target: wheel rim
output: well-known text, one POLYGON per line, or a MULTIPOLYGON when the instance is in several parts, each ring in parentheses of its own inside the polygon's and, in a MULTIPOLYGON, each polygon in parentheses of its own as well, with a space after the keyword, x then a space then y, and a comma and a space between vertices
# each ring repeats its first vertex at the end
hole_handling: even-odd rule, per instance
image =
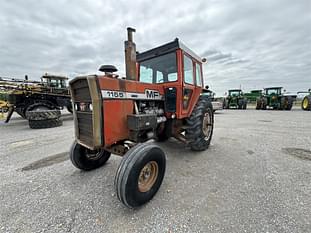
POLYGON ((307 109, 309 103, 307 98, 306 97, 303 101, 303 108, 306 109, 307 109))
POLYGON ((212 131, 212 124, 210 115, 207 111, 204 115, 203 122, 203 134, 205 135, 205 139, 206 141, 210 138, 212 131))
POLYGON ((156 180, 158 176, 159 169, 158 164, 154 161, 150 161, 144 166, 140 172, 138 182, 138 188, 140 192, 146 192, 150 190, 156 181, 156 180))
POLYGON ((97 150, 91 151, 93 150, 86 149, 86 157, 90 160, 96 160, 100 159, 103 155, 102 151, 101 150, 97 150))

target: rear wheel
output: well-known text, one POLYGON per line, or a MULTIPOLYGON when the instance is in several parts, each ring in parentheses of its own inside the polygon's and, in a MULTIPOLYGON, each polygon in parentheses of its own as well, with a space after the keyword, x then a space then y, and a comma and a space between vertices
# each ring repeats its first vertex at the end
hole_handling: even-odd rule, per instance
POLYGON ((73 165, 79 169, 87 171, 95 169, 100 167, 106 163, 110 157, 111 153, 103 149, 91 150, 79 144, 75 141, 72 146, 70 152, 70 159, 73 165))
POLYGON ((302 105, 301 106, 303 110, 307 111, 311 111, 311 95, 307 96, 305 96, 302 102, 302 105))
POLYGON ((63 125, 63 123, 61 119, 57 118, 55 119, 38 120, 29 120, 28 123, 29 123, 29 127, 33 129, 39 129, 50 128, 57 127, 63 125))
POLYGON ((51 110, 55 109, 55 106, 52 105, 47 103, 37 103, 30 105, 26 108, 25 112, 25 116, 27 116, 27 112, 30 111, 38 111, 51 110))
POLYGON ((190 116, 187 120, 187 127, 185 135, 191 149, 195 151, 201 151, 205 150, 209 147, 213 132, 214 121, 212 103, 206 98, 200 97, 190 116))
POLYGON ((285 107, 285 110, 291 110, 293 105, 293 101, 292 97, 288 97, 286 109, 285 107))
POLYGON ((165 174, 166 160, 165 155, 161 148, 152 144, 138 144, 129 150, 124 156, 118 168, 115 178, 115 187, 118 198, 124 205, 130 208, 138 207, 146 203, 152 199, 157 192, 161 185, 165 174))
POLYGON ((288 96, 287 97, 283 97, 282 96, 281 101, 280 105, 281 103, 280 109, 283 110, 291 110, 293 102, 292 97, 288 96))
POLYGON ((26 112, 26 116, 28 120, 43 120, 52 119, 56 119, 60 118, 61 114, 60 110, 36 110, 34 111, 28 111, 26 112))
POLYGON ((261 101, 262 105, 261 103, 261 108, 262 110, 266 110, 267 108, 267 102, 268 102, 267 98, 263 97, 262 99, 261 97, 261 101))

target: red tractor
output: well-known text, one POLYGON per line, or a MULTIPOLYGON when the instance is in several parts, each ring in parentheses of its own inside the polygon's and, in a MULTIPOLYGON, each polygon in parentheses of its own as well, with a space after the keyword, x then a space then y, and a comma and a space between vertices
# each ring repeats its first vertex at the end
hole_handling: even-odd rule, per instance
POLYGON ((76 139, 71 148, 70 157, 73 165, 82 170, 91 170, 100 167, 106 163, 112 153, 123 157, 116 174, 115 181, 115 187, 119 200, 128 207, 133 208, 140 206, 152 199, 160 187, 165 173, 166 161, 165 154, 161 148, 149 141, 164 141, 171 137, 175 138, 185 143, 194 151, 202 151, 208 148, 212 138, 214 121, 212 104, 207 96, 202 95, 203 85, 202 59, 177 39, 166 44, 141 53, 136 53, 136 46, 133 40, 133 33, 136 29, 128 28, 128 39, 125 43, 126 78, 120 78, 116 73, 117 69, 112 65, 102 65, 99 70, 105 73, 101 76, 93 75, 78 77, 69 82, 72 97, 76 139))

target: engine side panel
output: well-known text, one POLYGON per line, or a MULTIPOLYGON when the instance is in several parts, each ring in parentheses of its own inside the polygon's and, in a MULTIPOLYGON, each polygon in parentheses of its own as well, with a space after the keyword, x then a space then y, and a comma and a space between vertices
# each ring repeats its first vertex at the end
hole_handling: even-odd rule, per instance
POLYGON ((103 104, 104 128, 103 126, 104 143, 106 146, 111 145, 118 141, 128 139, 129 137, 129 130, 127 124, 127 116, 133 113, 133 100, 119 100, 113 99, 115 100, 103 100, 103 104))

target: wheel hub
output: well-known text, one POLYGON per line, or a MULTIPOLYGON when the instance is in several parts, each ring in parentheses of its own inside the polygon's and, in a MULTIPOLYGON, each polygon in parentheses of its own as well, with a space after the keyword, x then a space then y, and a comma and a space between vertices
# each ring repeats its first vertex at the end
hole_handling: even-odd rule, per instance
POLYGON ((150 190, 154 184, 158 176, 158 170, 159 172, 158 164, 154 161, 150 161, 144 166, 140 172, 138 182, 138 188, 140 192, 146 192, 150 190))
POLYGON ((102 158, 103 153, 101 153, 101 150, 94 150, 94 151, 87 149, 86 154, 87 158, 91 160, 98 160, 101 156, 102 158))
POLYGON ((207 111, 204 115, 203 122, 203 133, 205 136, 205 140, 208 140, 210 138, 212 130, 212 124, 210 115, 207 111))

